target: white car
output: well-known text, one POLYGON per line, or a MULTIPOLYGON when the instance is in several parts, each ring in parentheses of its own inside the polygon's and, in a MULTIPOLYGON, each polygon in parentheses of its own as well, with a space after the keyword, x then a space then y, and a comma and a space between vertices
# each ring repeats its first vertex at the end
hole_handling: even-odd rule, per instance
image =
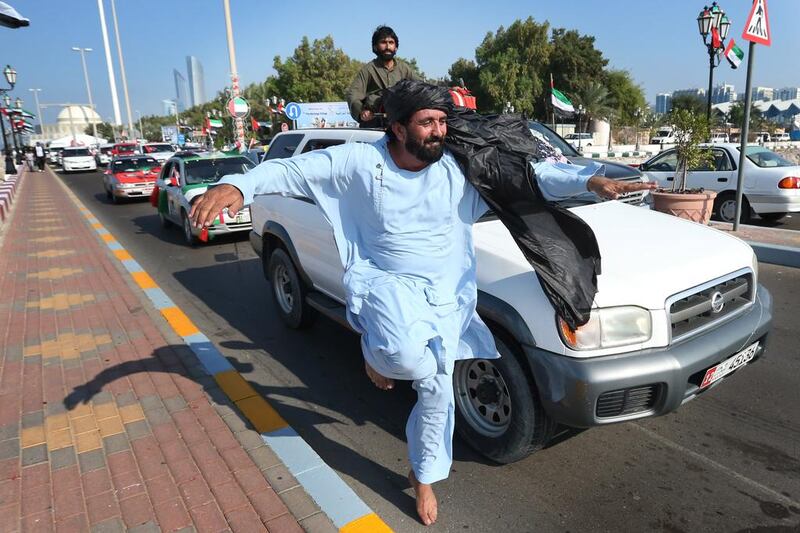
POLYGON ((730 141, 729 137, 727 133, 722 133, 718 132, 712 134, 710 143, 714 144, 719 143, 729 143, 730 141))
POLYGON ((564 135, 564 139, 567 141, 576 149, 580 148, 591 147, 594 143, 594 139, 593 134, 589 133, 572 133, 564 135))
MULTIPOLYGON (((159 188, 158 212, 162 227, 167 228, 174 224, 182 228, 186 244, 195 245, 203 232, 191 225, 188 216, 193 198, 205 192, 209 186, 215 183, 224 176, 230 174, 243 174, 255 166, 248 158, 238 155, 226 155, 219 153, 202 153, 182 152, 168 160, 162 168, 156 184, 159 188)), ((249 208, 239 210, 235 217, 231 216, 224 209, 207 229, 209 239, 219 235, 252 230, 249 208)))
POLYGON ((93 171, 97 169, 95 158, 88 147, 68 147, 63 150, 60 156, 63 172, 83 171, 93 171))
MULTIPOLYGON (((547 444, 557 424, 583 428, 666 414, 695 398, 761 355, 772 318, 771 296, 758 282, 757 261, 752 249, 743 241, 705 226, 617 201, 609 201, 568 208, 593 229, 603 261, 590 321, 575 332, 560 323, 535 272, 504 225, 489 214, 472 226, 477 262, 478 312, 494 332, 501 358, 457 361, 453 375, 456 403, 456 429, 475 450, 500 463, 514 462, 547 444)), ((322 314, 346 326, 343 269, 330 226, 312 200, 278 195, 259 195, 250 207, 254 226, 249 240, 261 258, 278 314, 293 329, 309 325, 314 314, 322 314)), ((308 130, 276 135, 265 159, 293 156, 324 145, 373 141, 383 133, 369 130, 308 130)))
POLYGON ((172 145, 168 143, 148 143, 141 146, 141 154, 155 158, 158 162, 162 164, 172 157, 176 152, 176 148, 172 145))
POLYGON ((109 164, 113 158, 112 151, 114 147, 114 144, 105 144, 98 147, 95 153, 95 159, 98 166, 104 166, 109 164))
MULTIPOLYGON (((748 145, 746 149, 743 190, 742 222, 748 221, 753 211, 763 219, 773 221, 781 219, 789 212, 800 212, 800 167, 768 149, 755 145, 748 145)), ((691 169, 687 176, 687 188, 702 188, 718 192, 714 208, 715 216, 725 222, 733 222, 735 218, 735 197, 737 186, 739 154, 739 144, 725 143, 711 146, 714 161, 712 166, 691 169)), ((668 149, 640 165, 639 169, 652 181, 656 181, 663 187, 671 187, 675 179, 677 164, 676 149, 668 149)))
POLYGON ((674 129, 670 126, 659 127, 658 129, 653 137, 650 142, 650 144, 662 145, 665 144, 673 144, 676 139, 674 129))
POLYGON ((774 141, 779 142, 786 142, 791 141, 791 138, 790 133, 786 132, 784 133, 778 134, 774 137, 774 141))

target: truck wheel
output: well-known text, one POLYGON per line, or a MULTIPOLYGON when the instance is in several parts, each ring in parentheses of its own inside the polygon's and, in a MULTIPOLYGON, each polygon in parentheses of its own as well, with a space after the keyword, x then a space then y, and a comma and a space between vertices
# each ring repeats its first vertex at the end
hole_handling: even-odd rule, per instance
POLYGON ((528 378, 511 349, 500 339, 495 337, 500 359, 474 359, 457 361, 454 373, 454 389, 456 408, 456 428, 463 439, 474 449, 491 460, 504 464, 511 463, 522 459, 545 445, 553 434, 555 424, 544 411, 534 384, 528 378))
MULTIPOLYGON (((723 222, 729 223, 733 223, 735 218, 736 204, 736 198, 735 193, 728 191, 717 196, 714 206, 714 215, 723 222)), ((745 223, 749 222, 750 218, 750 208, 749 201, 743 195, 740 222, 745 223)))
POLYGON ((279 316, 290 328, 299 329, 310 325, 314 317, 314 310, 305 301, 307 290, 300 277, 289 255, 282 248, 275 248, 270 255, 268 266, 268 280, 272 288, 272 293, 277 306, 279 316))

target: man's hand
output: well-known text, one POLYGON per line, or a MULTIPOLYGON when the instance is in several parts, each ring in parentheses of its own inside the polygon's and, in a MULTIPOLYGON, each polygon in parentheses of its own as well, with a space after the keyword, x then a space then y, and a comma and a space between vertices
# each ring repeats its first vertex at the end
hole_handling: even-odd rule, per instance
POLYGON ((238 211, 243 207, 243 196, 239 189, 232 185, 228 184, 222 184, 215 187, 211 188, 205 193, 194 198, 189 216, 194 226, 200 228, 206 226, 210 226, 219 213, 223 208, 227 208, 230 216, 235 216, 238 211))
POLYGON ((628 182, 620 181, 600 176, 592 176, 587 183, 587 189, 606 199, 616 199, 623 195, 639 191, 648 190, 653 190, 658 188, 658 184, 654 182, 644 183, 646 182, 628 182))
POLYGON ((372 111, 368 109, 363 109, 360 114, 360 118, 361 122, 367 122, 373 119, 374 115, 373 111, 372 111))

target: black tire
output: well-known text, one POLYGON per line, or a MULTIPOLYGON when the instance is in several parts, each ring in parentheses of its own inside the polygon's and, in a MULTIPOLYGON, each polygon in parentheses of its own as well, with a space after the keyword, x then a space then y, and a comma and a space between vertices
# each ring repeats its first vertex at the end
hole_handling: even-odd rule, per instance
MULTIPOLYGON (((733 223, 735 218, 735 207, 736 195, 731 191, 727 191, 717 196, 715 200, 713 215, 718 220, 729 223, 733 223)), ((750 221, 751 215, 751 210, 748 199, 743 194, 742 199, 742 205, 740 223, 746 223, 750 221)))
POLYGON ((315 318, 315 311, 306 302, 307 288, 301 279, 293 262, 285 250, 275 247, 269 258, 267 270, 269 283, 278 314, 287 326, 293 329, 299 329, 309 326, 315 318))
POLYGON ((775 212, 771 213, 763 213, 759 214, 760 218, 766 221, 773 222, 779 221, 785 217, 789 213, 785 212, 775 212))
POLYGON ((522 459, 545 446, 552 436, 556 425, 543 408, 534 383, 530 380, 510 347, 502 339, 495 338, 501 358, 489 360, 477 359, 457 361, 454 373, 454 389, 456 408, 456 429, 461 437, 477 452, 498 463, 508 464, 522 459))
POLYGON ((193 247, 198 243, 198 239, 192 232, 191 223, 189 218, 186 212, 183 210, 181 211, 182 217, 182 227, 184 239, 188 246, 193 247))
POLYGON ((168 228, 172 227, 174 223, 165 216, 163 212, 159 211, 158 216, 159 216, 160 224, 162 228, 168 228))

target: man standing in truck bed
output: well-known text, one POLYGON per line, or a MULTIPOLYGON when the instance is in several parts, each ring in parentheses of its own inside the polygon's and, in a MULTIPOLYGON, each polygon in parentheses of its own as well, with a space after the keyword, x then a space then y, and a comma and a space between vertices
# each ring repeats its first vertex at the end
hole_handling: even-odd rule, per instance
POLYGON ((387 26, 379 26, 372 35, 372 49, 377 57, 362 67, 352 82, 346 94, 346 98, 352 116, 363 128, 382 127, 382 122, 374 116, 376 112, 382 112, 381 95, 384 90, 405 79, 420 79, 407 62, 394 58, 399 45, 399 40, 393 29, 387 26))

